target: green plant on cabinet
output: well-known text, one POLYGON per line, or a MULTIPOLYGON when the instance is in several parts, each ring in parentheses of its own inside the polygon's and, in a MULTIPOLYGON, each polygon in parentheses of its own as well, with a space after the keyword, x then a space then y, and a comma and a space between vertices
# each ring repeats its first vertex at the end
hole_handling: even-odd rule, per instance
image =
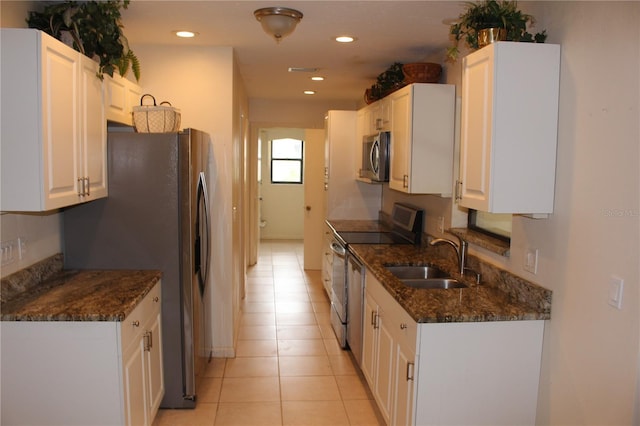
POLYGON ((35 11, 30 11, 27 21, 29 27, 39 29, 62 41, 70 40, 73 48, 91 58, 96 58, 100 65, 97 75, 102 79, 105 73, 112 77, 116 69, 123 77, 131 69, 138 82, 140 78, 140 62, 129 46, 128 42, 122 31, 121 10, 128 8, 129 0, 109 0, 107 1, 88 1, 84 2, 70 1, 48 4, 41 12, 35 11))
POLYGON ((500 28, 504 29, 506 41, 515 41, 544 43, 547 37, 546 30, 535 34, 528 33, 528 27, 535 26, 535 19, 532 15, 526 14, 519 10, 516 1, 483 0, 479 2, 467 2, 466 11, 459 16, 458 21, 450 26, 450 34, 453 35, 454 44, 447 49, 447 59, 455 61, 460 53, 459 43, 462 39, 470 49, 479 49, 478 35, 481 30, 491 28, 500 28))

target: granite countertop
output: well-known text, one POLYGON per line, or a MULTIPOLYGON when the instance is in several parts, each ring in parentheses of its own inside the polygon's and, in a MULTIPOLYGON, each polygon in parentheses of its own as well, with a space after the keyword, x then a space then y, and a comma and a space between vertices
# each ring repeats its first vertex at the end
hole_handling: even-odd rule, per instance
MULTIPOLYGON (((364 265, 411 317, 419 323, 536 320, 550 319, 552 292, 542 287, 489 264, 481 262, 473 256, 469 256, 469 266, 481 273, 481 285, 476 285, 475 278, 459 275, 455 258, 450 247, 376 244, 351 244, 349 249, 364 265), (413 265, 433 265, 466 284, 469 288, 457 289, 416 289, 405 285, 384 267, 390 264, 413 265)), ((375 221, 327 221, 339 233, 373 229, 375 221), (356 226, 349 227, 349 222, 356 226)))
MULTIPOLYGON (((45 280, 27 285, 20 291, 15 291, 17 279, 14 274, 2 280, 2 303, 0 307, 2 321, 123 321, 161 278, 161 271, 131 270, 55 270, 47 272, 45 280)), ((44 260, 34 268, 51 268, 44 260)), ((26 271, 22 275, 40 276, 40 274, 26 271)))

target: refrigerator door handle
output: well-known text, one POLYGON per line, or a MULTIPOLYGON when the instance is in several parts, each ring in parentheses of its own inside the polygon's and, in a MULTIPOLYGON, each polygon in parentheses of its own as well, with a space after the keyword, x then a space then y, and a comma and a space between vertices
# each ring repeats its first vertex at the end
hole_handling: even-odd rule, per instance
POLYGON ((198 278, 200 292, 203 297, 210 265, 210 258, 209 254, 210 242, 209 210, 208 197, 206 183, 206 178, 204 172, 200 172, 198 180, 197 199, 196 234, 195 243, 195 267, 198 278), (202 222, 204 225, 204 230, 201 226, 202 222))

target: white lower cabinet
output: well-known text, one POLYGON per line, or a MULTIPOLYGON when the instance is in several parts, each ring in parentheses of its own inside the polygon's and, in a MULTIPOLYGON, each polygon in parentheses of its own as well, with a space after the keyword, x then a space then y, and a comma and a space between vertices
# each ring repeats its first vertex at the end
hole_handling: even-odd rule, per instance
POLYGON ((416 345, 416 335, 417 325, 399 305, 391 297, 371 273, 366 273, 364 326, 363 339, 363 372, 385 421, 389 424, 407 425, 412 423, 416 345))
POLYGON ((390 425, 458 425, 463 424, 486 425, 530 425, 535 424, 544 321, 473 322, 461 323, 416 323, 371 274, 367 272, 364 320, 362 369, 385 422, 390 425))
POLYGON ((124 321, 4 321, 0 323, 2 356, 1 399, 2 409, 0 423, 10 425, 110 425, 136 426, 152 424, 164 392, 162 369, 162 342, 160 326, 160 284, 159 282, 124 321))
POLYGON ((150 299, 145 299, 123 323, 123 329, 130 328, 132 333, 122 333, 123 362, 123 390, 125 405, 125 425, 151 425, 164 395, 164 385, 162 371, 161 327, 160 299, 159 294, 153 294, 150 299))

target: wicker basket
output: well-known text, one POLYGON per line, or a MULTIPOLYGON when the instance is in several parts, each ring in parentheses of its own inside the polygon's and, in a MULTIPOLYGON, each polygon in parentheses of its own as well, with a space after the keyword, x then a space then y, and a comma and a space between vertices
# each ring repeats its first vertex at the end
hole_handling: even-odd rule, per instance
POLYGON ((166 133, 177 132, 180 127, 181 115, 179 109, 172 107, 169 102, 163 102, 157 105, 154 97, 150 94, 146 94, 141 97, 140 106, 133 107, 133 122, 136 132, 143 133, 166 133), (144 101, 145 97, 150 97, 153 101, 153 105, 144 105, 144 101))
POLYGON ((438 83, 441 75, 442 69, 441 65, 434 63, 409 63, 403 65, 403 72, 405 77, 404 81, 408 84, 415 83, 438 83))

